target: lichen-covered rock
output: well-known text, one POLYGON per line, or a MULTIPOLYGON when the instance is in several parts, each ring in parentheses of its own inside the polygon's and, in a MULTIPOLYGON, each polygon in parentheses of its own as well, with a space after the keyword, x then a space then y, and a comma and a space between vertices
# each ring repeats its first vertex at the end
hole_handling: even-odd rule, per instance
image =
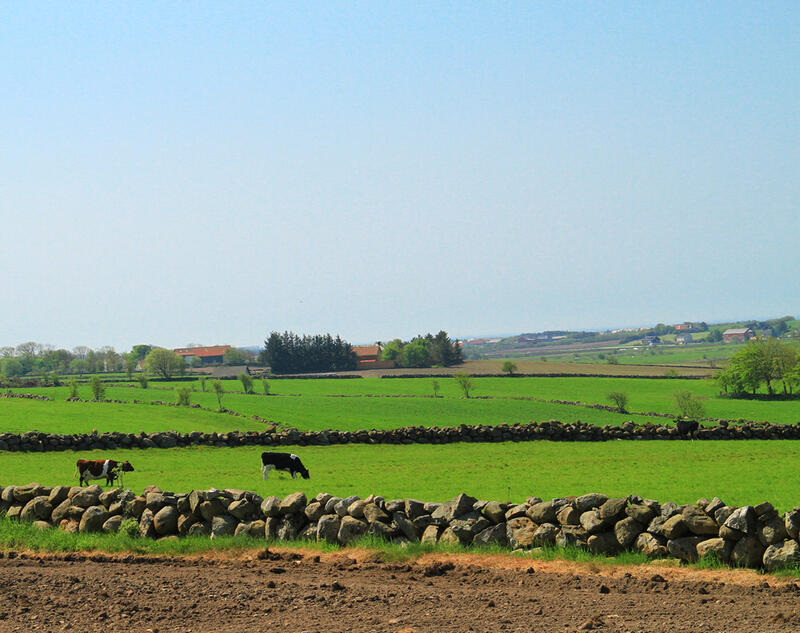
POLYGON ((786 513, 784 517, 784 526, 789 538, 793 539, 797 539, 800 532, 800 510, 795 509, 786 513))
POLYGON ((91 506, 84 511, 79 526, 79 530, 81 533, 88 532, 97 532, 102 530, 102 527, 105 522, 110 516, 105 507, 101 505, 91 506))
MULTIPOLYGON (((370 524, 375 522, 388 523, 391 521, 391 517, 376 504, 374 503, 369 503, 364 506, 363 511, 363 517, 370 524)), ((429 516, 424 514, 422 515, 417 515, 417 519, 422 516, 429 516)))
POLYGON ((321 502, 313 501, 304 509, 304 514, 309 522, 316 523, 320 517, 324 515, 325 511, 324 506, 321 502))
POLYGON ((638 523, 645 525, 650 525, 650 522, 654 519, 656 515, 651 508, 642 503, 633 503, 626 508, 625 509, 625 514, 638 523))
POLYGON ((101 531, 109 533, 115 533, 119 531, 123 518, 121 515, 115 515, 110 517, 105 521, 101 527, 101 531))
POLYGON ((536 546, 541 547, 554 545, 559 529, 555 524, 549 523, 544 523, 536 529, 533 535, 532 543, 536 546))
POLYGON ((614 555, 619 549, 619 544, 614 533, 615 532, 604 532, 602 533, 590 535, 587 541, 587 547, 592 553, 609 556, 614 555))
POLYGON ((731 561, 734 565, 752 568, 756 568, 760 567, 764 553, 766 549, 756 536, 746 536, 735 543, 731 557, 731 561))
POLYGON ((752 506, 743 506, 732 512, 724 522, 725 526, 748 535, 754 534, 756 525, 756 514, 752 506))
POLYGON ((421 544, 433 545, 437 543, 439 536, 439 527, 435 525, 430 525, 424 529, 421 539, 421 544))
POLYGON ((531 506, 526 513, 529 518, 536 524, 549 523, 555 523, 556 521, 557 508, 552 501, 544 501, 531 506))
POLYGON ((293 514, 289 514, 282 517, 277 536, 280 541, 288 541, 297 538, 305 524, 305 516, 301 513, 295 513, 293 514))
POLYGON ((140 536, 147 538, 155 538, 157 535, 154 525, 154 515, 152 511, 145 508, 143 511, 139 520, 139 530, 140 536))
POLYGON ((559 547, 571 547, 584 548, 590 535, 586 530, 579 526, 562 526, 556 537, 556 545, 559 547))
POLYGON ((580 496, 575 499, 575 504, 578 511, 581 514, 589 510, 600 507, 608 500, 608 496, 597 493, 590 493, 585 495, 580 496))
POLYGON ((533 543, 533 539, 538 526, 526 516, 510 519, 506 524, 506 535, 509 546, 513 549, 529 549, 533 543))
POLYGON ((57 506, 52 510, 51 519, 54 524, 57 525, 64 519, 68 517, 70 507, 72 507, 71 500, 65 499, 57 506))
POLYGON ((580 515, 580 526, 589 534, 597 534, 605 530, 607 526, 607 521, 600 517, 598 509, 592 509, 584 512, 580 515))
POLYGON ((187 534, 190 536, 210 536, 211 532, 211 523, 204 521, 198 521, 190 525, 187 534))
POLYGON ((235 529, 238 522, 235 518, 228 514, 221 514, 213 517, 211 521, 211 535, 215 537, 231 536, 235 533, 235 529))
POLYGON ((179 515, 176 507, 165 505, 154 514, 153 521, 154 528, 158 535, 164 536, 178 533, 178 521, 179 515))
POLYGON ((478 500, 463 493, 458 495, 451 500, 442 504, 431 513, 433 518, 443 518, 449 522, 463 515, 473 511, 473 506, 478 500))
POLYGON ((216 516, 227 514, 227 504, 221 497, 212 497, 201 502, 197 508, 198 514, 205 521, 211 523, 216 516))
POLYGON ((279 508, 281 503, 281 499, 276 496, 269 496, 264 499, 261 504, 261 511, 264 517, 273 517, 278 516, 279 512, 279 508))
POLYGON ((48 496, 52 489, 46 488, 36 481, 22 486, 17 486, 13 487, 13 497, 15 502, 21 504, 23 506, 36 497, 43 496, 48 496))
POLYGON ((765 513, 757 519, 756 534, 763 546, 775 545, 782 542, 788 538, 788 534, 784 522, 776 512, 772 511, 771 513, 765 513))
POLYGON ((51 519, 53 508, 49 501, 49 496, 39 496, 31 499, 23 506, 19 516, 19 521, 29 522, 33 522, 38 520, 42 520, 46 521, 51 519))
POLYGON ((697 547, 699 543, 706 539, 702 536, 687 536, 668 540, 667 545, 667 549, 672 556, 686 562, 694 562, 698 560, 698 554, 697 547))
POLYGON ((56 486, 52 488, 48 498, 49 501, 54 508, 60 504, 67 499, 69 493, 70 487, 68 486, 56 486))
POLYGON ((627 498, 611 498, 603 503, 598 510, 598 514, 605 523, 606 525, 610 525, 621 519, 624 515, 627 504, 627 498))
POLYGON ((393 524, 397 527, 398 531, 411 541, 417 541, 419 538, 419 534, 417 529, 413 522, 408 519, 402 512, 395 512, 392 518, 393 524))
POLYGON ((342 517, 337 536, 339 542, 343 544, 349 544, 364 535, 368 527, 367 523, 349 516, 342 517))
POLYGON ((279 515, 285 515, 302 513, 307 503, 306 495, 302 492, 295 492, 285 497, 279 506, 279 515))
POLYGON ((505 520, 509 521, 513 519, 522 517, 527 516, 527 512, 529 508, 529 506, 525 504, 518 504, 520 505, 515 505, 507 509, 504 516, 505 520))
POLYGON ((385 540, 390 540, 397 535, 397 531, 392 526, 380 521, 373 521, 368 524, 367 534, 376 536, 385 540))
POLYGON ((556 515, 556 521, 561 525, 580 525, 580 514, 574 503, 560 507, 556 515))
POLYGON ((800 544, 795 540, 789 540, 779 544, 775 544, 768 546, 763 555, 762 560, 765 569, 769 572, 796 566, 800 560, 800 544))
POLYGON ((666 519, 661 528, 660 534, 669 540, 670 539, 678 539, 688 534, 689 530, 685 522, 682 514, 676 514, 666 519))
POLYGON ((243 498, 231 502, 228 506, 227 513, 240 521, 248 521, 254 518, 257 510, 257 507, 247 499, 243 498))
POLYGON ((627 517, 615 523, 614 530, 614 534, 618 543, 621 548, 626 549, 630 547, 644 530, 644 526, 632 517, 627 517))
POLYGON ((99 497, 103 490, 97 485, 93 485, 80 490, 69 498, 71 498, 72 505, 84 508, 100 505, 99 497))
POLYGON ((719 531, 719 527, 713 518, 697 506, 688 506, 681 512, 682 519, 689 532, 695 535, 706 536, 717 536, 719 531))
POLYGON ((496 524, 483 530, 474 536, 473 540, 473 544, 478 545, 494 545, 503 546, 507 544, 507 540, 505 526, 501 524, 496 524))
POLYGON ((725 564, 729 563, 735 542, 718 537, 716 538, 710 538, 698 543, 696 547, 698 558, 713 557, 725 564))
POLYGON ((667 542, 665 538, 648 532, 642 532, 637 538, 633 546, 633 550, 652 558, 664 558, 668 553, 666 545, 667 542))
POLYGON ((504 505, 496 501, 490 501, 481 509, 484 516, 495 524, 503 523, 505 519, 506 510, 504 509, 504 505))

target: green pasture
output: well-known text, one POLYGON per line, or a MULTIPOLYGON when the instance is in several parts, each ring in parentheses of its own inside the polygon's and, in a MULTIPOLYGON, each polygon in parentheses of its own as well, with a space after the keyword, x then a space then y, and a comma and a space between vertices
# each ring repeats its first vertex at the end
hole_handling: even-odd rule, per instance
POLYGON ((110 403, 49 401, 0 398, 0 432, 19 433, 34 430, 42 432, 60 434, 89 433, 95 429, 99 432, 115 431, 128 433, 149 432, 172 430, 186 433, 194 431, 213 432, 225 432, 233 430, 253 431, 263 431, 266 425, 248 419, 183 407, 169 407, 143 404, 139 405, 110 403))
MULTIPOLYGON (((68 387, 17 390, 51 396, 55 402, 7 399, 0 400, 0 431, 36 430, 60 433, 116 430, 129 432, 165 430, 193 431, 262 430, 264 425, 247 418, 254 415, 303 430, 337 429, 341 430, 384 429, 421 425, 440 426, 511 423, 556 419, 566 422, 580 421, 600 425, 618 425, 630 419, 641 423, 655 420, 635 413, 652 412, 678 415, 674 394, 688 390, 702 401, 707 417, 793 423, 800 421, 800 400, 780 401, 760 401, 719 397, 719 387, 711 380, 572 377, 503 377, 473 378, 473 397, 465 399, 453 377, 399 379, 364 378, 351 380, 329 379, 288 379, 270 381, 272 395, 242 394, 240 381, 224 381, 223 407, 246 415, 246 419, 194 409, 132 404, 133 400, 174 402, 176 397, 172 383, 155 383, 147 389, 125 385, 111 385, 106 388, 106 397, 125 401, 131 404, 89 403, 66 403, 68 387), (584 407, 549 403, 545 400, 562 400, 609 405, 608 393, 620 390, 628 395, 628 414, 594 410, 584 407), (440 398, 433 398, 432 380, 438 381, 440 398)), ((195 388, 190 401, 215 410, 218 405, 215 393, 200 391, 199 382, 182 383, 195 388)), ((80 387, 79 394, 84 398, 91 398, 88 387, 80 387)))
MULTIPOLYGON (((199 409, 142 404, 130 404, 0 399, 0 431, 17 432, 32 430, 54 433, 85 433, 93 430, 130 432, 175 430, 183 432, 197 431, 264 430, 266 426, 249 418, 252 414, 303 430, 336 430, 387 429, 409 426, 448 426, 526 422, 537 420, 581 421, 599 425, 618 425, 630 419, 643 423, 653 419, 642 416, 628 415, 573 406, 514 399, 413 398, 391 398, 303 396, 269 396, 226 394, 223 405, 249 417, 238 417, 199 409)), ((126 390, 109 389, 110 398, 169 401, 170 392, 147 390, 126 390)), ((191 401, 216 409, 216 398, 210 394, 194 393, 191 401)))
POLYGON ((388 498, 412 497, 428 501, 444 501, 464 491, 478 498, 520 502, 531 496, 549 498, 598 492, 613 496, 637 494, 663 502, 690 503, 702 497, 720 496, 727 504, 742 505, 771 501, 781 512, 800 504, 800 479, 795 475, 800 461, 800 441, 667 441, 584 443, 526 442, 520 443, 425 445, 352 445, 321 447, 285 447, 281 449, 300 455, 311 474, 310 480, 294 479, 283 473, 272 473, 266 482, 259 473, 262 447, 218 448, 201 447, 165 449, 38 453, 0 453, 0 485, 21 484, 37 481, 45 485, 73 485, 76 458, 129 460, 137 470, 125 474, 125 485, 138 492, 151 483, 175 493, 214 487, 254 490, 262 495, 283 495, 300 490, 312 497, 321 491, 340 496, 378 494, 388 498))
MULTIPOLYGON (((629 412, 655 412, 678 415, 674 394, 680 391, 689 391, 703 401, 707 417, 734 419, 740 418, 779 423, 795 423, 800 421, 800 401, 757 401, 719 397, 719 389, 714 380, 575 377, 488 377, 473 379, 473 398, 467 401, 453 378, 438 378, 441 397, 438 402, 459 401, 466 411, 481 409, 482 396, 494 398, 533 398, 545 400, 563 400, 609 405, 608 394, 613 391, 623 391, 629 395, 629 412)), ((345 395, 432 395, 432 378, 393 379, 365 378, 356 380, 321 379, 317 380, 275 380, 269 383, 274 394, 297 394, 293 397, 345 395)), ((600 421, 584 408, 573 413, 545 410, 540 415, 518 418, 506 418, 502 421, 553 419, 568 421, 576 419, 599 424, 616 424, 627 418, 609 413, 616 421, 600 421), (571 417, 558 417, 559 413, 571 417)), ((225 394, 223 403, 226 407, 249 414, 258 412, 252 408, 254 400, 266 400, 271 407, 276 396, 225 394)), ((166 399, 175 397, 173 392, 127 388, 126 392, 118 397, 166 399)), ((381 409, 390 408, 398 398, 362 398, 357 406, 370 408, 369 402, 381 409)), ((214 395, 199 393, 193 394, 193 401, 212 402, 216 404, 214 395)), ((242 389, 239 381, 225 381, 225 389, 242 389)), ((297 403, 279 409, 294 415, 297 403)), ((492 410, 505 406, 496 401, 488 407, 492 410)), ((325 407, 322 401, 314 401, 313 408, 325 407)))

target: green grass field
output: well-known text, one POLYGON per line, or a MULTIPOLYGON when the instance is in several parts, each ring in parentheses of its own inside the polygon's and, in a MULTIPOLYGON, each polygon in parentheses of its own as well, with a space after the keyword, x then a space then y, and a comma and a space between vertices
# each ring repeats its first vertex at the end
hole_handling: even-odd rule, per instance
POLYGON ((213 487, 254 490, 260 494, 282 496, 301 489, 310 497, 321 491, 341 496, 379 494, 387 498, 413 497, 428 501, 444 501, 463 491, 479 498, 520 502, 529 496, 547 498, 596 492, 617 496, 637 494, 663 502, 690 503, 701 497, 720 496, 726 503, 735 505, 754 504, 769 500, 782 512, 800 504, 800 479, 795 475, 800 459, 800 441, 753 441, 558 443, 542 441, 521 443, 384 446, 356 445, 320 447, 287 447, 283 449, 300 455, 311 474, 311 480, 292 479, 285 474, 273 472, 265 482, 259 473, 261 446, 230 449, 201 447, 160 450, 119 450, 110 452, 0 453, 0 485, 20 484, 37 481, 45 485, 74 484, 75 459, 109 457, 130 460, 136 471, 125 475, 125 485, 138 492, 151 483, 176 493, 213 487))
MULTIPOLYGON (((630 419, 639 422, 654 421, 635 413, 650 412, 678 415, 674 394, 685 389, 701 399, 708 418, 745 419, 792 424, 800 421, 800 401, 758 401, 721 398, 712 380, 573 377, 506 377, 474 378, 473 398, 465 399, 453 378, 436 378, 335 380, 272 380, 270 385, 273 396, 242 394, 239 381, 224 381, 225 390, 235 391, 224 394, 222 406, 249 416, 255 415, 303 430, 339 429, 346 430, 398 428, 404 426, 447 426, 527 422, 554 419, 569 422, 578 420, 599 425, 618 425, 630 419), (541 400, 564 400, 606 405, 611 391, 628 393, 630 415, 546 402, 541 400), (440 385, 440 398, 424 397, 433 395, 433 379, 440 385), (410 397, 372 397, 395 395, 410 397)), ((263 430, 263 423, 194 409, 131 404, 135 400, 175 402, 174 384, 156 383, 148 390, 130 386, 108 386, 107 396, 130 404, 66 403, 67 387, 19 390, 51 396, 56 402, 8 399, 0 400, 0 430, 17 432, 35 429, 44 432, 66 433, 115 430, 129 432, 167 430, 190 431, 263 430)), ((187 383, 196 386, 190 401, 212 409, 218 408, 215 394, 199 391, 199 383, 187 383)), ((83 398, 91 397, 87 386, 79 390, 83 398)))

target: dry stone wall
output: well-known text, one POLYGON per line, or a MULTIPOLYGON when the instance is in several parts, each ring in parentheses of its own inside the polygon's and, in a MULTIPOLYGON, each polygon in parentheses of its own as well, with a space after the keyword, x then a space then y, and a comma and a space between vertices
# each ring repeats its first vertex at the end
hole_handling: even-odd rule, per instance
MULTIPOLYGON (((301 431, 291 428, 282 428, 254 416, 266 425, 266 431, 211 433, 200 432, 182 433, 174 431, 147 433, 95 432, 87 434, 51 434, 34 431, 22 433, 0 433, 0 451, 46 451, 145 448, 169 448, 199 445, 223 447, 248 446, 296 446, 358 443, 365 444, 443 444, 459 442, 495 442, 545 440, 556 441, 663 440, 690 440, 687 436, 680 434, 674 425, 653 423, 639 424, 630 421, 618 426, 598 426, 578 421, 569 423, 553 421, 492 425, 461 425, 457 427, 406 427, 388 430, 326 431, 301 431)), ((753 422, 733 423, 722 421, 713 426, 701 427, 693 440, 800 439, 800 424, 777 424, 753 422)))
POLYGON ((476 547, 492 545, 523 553, 538 548, 574 547, 609 556, 629 549, 652 558, 673 558, 690 563, 708 555, 733 566, 775 570, 797 566, 800 561, 800 506, 780 516, 770 502, 744 507, 727 506, 720 498, 698 500, 696 504, 661 503, 634 495, 614 499, 598 493, 547 500, 531 497, 521 504, 481 501, 462 493, 444 504, 408 499, 387 500, 379 496, 341 498, 322 492, 309 501, 303 492, 265 498, 247 490, 196 490, 178 495, 149 485, 139 496, 128 489, 103 489, 96 485, 85 487, 28 485, 0 487, 0 508, 10 520, 33 522, 42 529, 57 527, 68 532, 115 532, 129 530, 147 538, 176 538, 187 535, 234 536, 281 541, 299 539, 347 545, 368 534, 394 543, 453 544, 476 547))

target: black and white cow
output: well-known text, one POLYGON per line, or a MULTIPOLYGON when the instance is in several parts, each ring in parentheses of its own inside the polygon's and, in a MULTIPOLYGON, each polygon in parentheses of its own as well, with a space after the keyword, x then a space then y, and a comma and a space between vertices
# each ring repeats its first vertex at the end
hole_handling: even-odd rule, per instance
POLYGON ((78 459, 76 465, 76 474, 79 478, 80 485, 82 486, 90 480, 99 479, 106 479, 106 485, 112 485, 115 479, 119 479, 122 472, 131 472, 135 470, 128 461, 123 462, 119 462, 115 460, 90 460, 78 459))
POLYGON ((273 469, 278 470, 286 471, 290 473, 294 479, 298 473, 305 479, 309 479, 310 476, 308 471, 302 463, 299 457, 293 454, 269 452, 263 452, 261 456, 263 478, 267 480, 269 471, 273 469))

